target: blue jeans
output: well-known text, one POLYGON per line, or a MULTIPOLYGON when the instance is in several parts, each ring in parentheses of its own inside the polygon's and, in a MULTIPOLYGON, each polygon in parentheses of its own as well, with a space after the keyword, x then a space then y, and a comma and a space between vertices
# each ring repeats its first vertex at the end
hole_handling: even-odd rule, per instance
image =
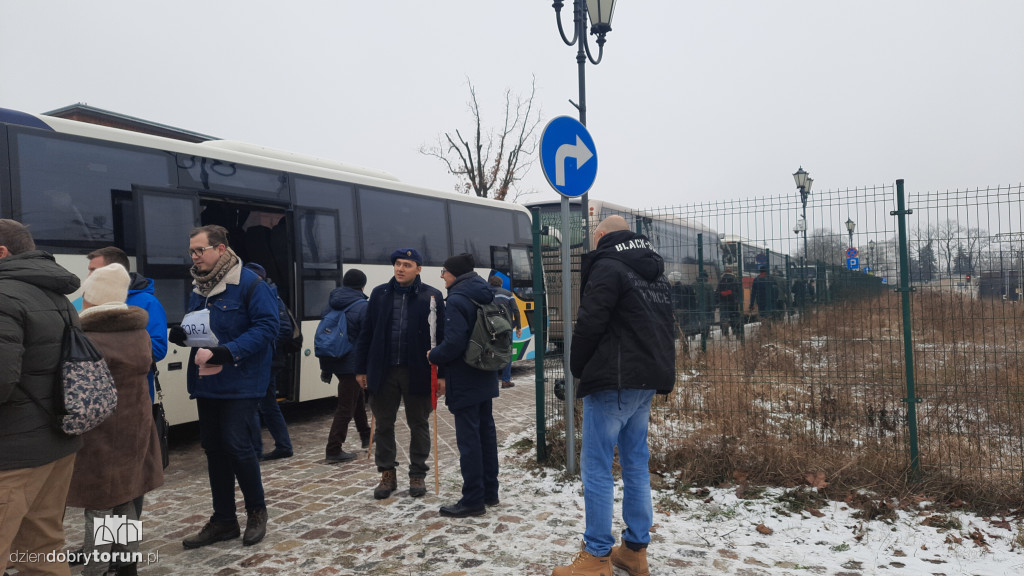
POLYGON ((589 394, 583 398, 583 424, 581 462, 581 472, 584 488, 586 527, 584 538, 587 552, 595 556, 607 556, 615 542, 612 532, 615 487, 612 472, 614 449, 618 445, 623 484, 622 516, 627 528, 622 533, 623 540, 642 545, 649 544, 653 515, 649 471, 648 425, 654 390, 607 390, 589 394))
POLYGON ((266 507, 260 467, 252 441, 253 430, 256 424, 256 412, 260 398, 230 399, 197 398, 197 405, 200 428, 200 440, 207 457, 208 469, 214 512, 211 521, 218 523, 237 523, 235 496, 235 479, 243 495, 246 510, 261 509, 266 507))
POLYGON ((493 401, 489 399, 482 403, 451 410, 455 421, 457 445, 460 453, 460 467, 463 480, 462 497, 458 503, 470 508, 481 508, 485 502, 497 500, 499 487, 498 481, 499 465, 495 422, 493 418, 493 401))
POLYGON ((500 379, 503 382, 511 382, 511 369, 512 363, 510 362, 501 370, 500 379))
POLYGON ((291 453, 293 450, 287 426, 277 400, 276 382, 278 369, 272 369, 266 396, 260 401, 257 418, 257 426, 252 440, 258 457, 263 454, 263 446, 260 422, 267 428, 274 440, 276 449, 291 453))

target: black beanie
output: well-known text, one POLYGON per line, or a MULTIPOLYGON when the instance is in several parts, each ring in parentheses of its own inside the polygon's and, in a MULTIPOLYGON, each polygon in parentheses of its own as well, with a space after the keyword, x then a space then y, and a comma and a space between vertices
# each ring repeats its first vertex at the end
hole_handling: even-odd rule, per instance
POLYGON ((350 287, 358 289, 361 289, 365 287, 367 281, 367 277, 361 270, 355 269, 349 269, 344 275, 342 284, 346 287, 350 287))
POLYGON ((475 264, 473 255, 468 253, 464 253, 448 258, 444 263, 444 269, 457 277, 473 271, 475 264))

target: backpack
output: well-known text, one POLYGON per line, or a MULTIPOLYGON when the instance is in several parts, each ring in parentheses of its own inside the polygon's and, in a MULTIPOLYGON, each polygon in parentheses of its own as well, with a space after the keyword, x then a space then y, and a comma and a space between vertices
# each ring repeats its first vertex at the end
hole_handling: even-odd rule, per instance
POLYGON ((332 309, 322 318, 316 330, 314 342, 314 348, 315 356, 319 358, 342 358, 352 351, 354 345, 349 338, 346 312, 358 301, 351 304, 342 310, 332 309))
POLYGON ((22 391, 45 412, 54 416, 54 426, 68 435, 80 435, 98 426, 115 411, 117 404, 117 392, 111 372, 102 356, 81 328, 73 325, 66 312, 62 309, 65 321, 59 376, 55 385, 55 411, 48 410, 41 401, 22 387, 22 391))
POLYGON ((507 306, 496 300, 486 304, 482 304, 470 299, 477 311, 477 316, 464 357, 466 364, 479 370, 494 371, 502 369, 511 361, 513 350, 513 322, 511 314, 507 306))

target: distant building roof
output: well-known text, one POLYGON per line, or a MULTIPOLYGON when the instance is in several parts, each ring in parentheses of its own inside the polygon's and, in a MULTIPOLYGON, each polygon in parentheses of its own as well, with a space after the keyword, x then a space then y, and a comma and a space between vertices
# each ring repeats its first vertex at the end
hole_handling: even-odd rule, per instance
POLYGON ((118 113, 90 106, 84 103, 77 103, 42 114, 50 116, 121 129, 195 143, 213 140, 219 140, 219 138, 118 113))

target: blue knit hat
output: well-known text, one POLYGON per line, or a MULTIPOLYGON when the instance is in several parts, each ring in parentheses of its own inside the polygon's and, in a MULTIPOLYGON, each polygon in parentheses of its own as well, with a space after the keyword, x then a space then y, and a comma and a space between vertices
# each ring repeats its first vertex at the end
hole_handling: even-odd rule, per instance
POLYGON ((393 265, 397 259, 404 259, 416 262, 418 265, 422 265, 422 258, 419 252, 412 248, 403 248, 396 250, 390 255, 390 260, 393 265))

